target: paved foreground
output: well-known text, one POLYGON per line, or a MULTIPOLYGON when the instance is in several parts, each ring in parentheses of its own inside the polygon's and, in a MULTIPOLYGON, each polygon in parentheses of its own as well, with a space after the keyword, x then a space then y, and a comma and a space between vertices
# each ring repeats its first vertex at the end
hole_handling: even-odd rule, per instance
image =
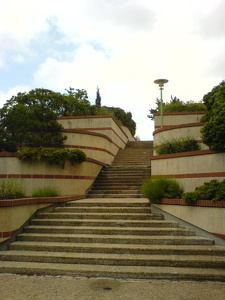
POLYGON ((30 299, 47 300, 68 300, 72 299, 87 300, 109 300, 113 299, 122 300, 144 300, 148 299, 155 300, 159 300, 163 299, 170 300, 224 300, 225 296, 225 284, 216 282, 193 282, 157 281, 130 281, 103 279, 80 279, 68 277, 28 276, 0 274, 0 291, 1 299, 8 300, 26 300, 30 299))

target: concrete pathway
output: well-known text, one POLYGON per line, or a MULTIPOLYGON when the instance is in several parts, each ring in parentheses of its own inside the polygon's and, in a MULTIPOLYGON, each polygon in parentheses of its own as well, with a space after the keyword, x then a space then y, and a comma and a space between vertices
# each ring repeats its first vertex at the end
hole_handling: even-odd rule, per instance
POLYGON ((139 300, 159 300, 163 299, 170 300, 225 300, 225 284, 217 282, 186 282, 164 281, 160 280, 156 281, 127 281, 119 280, 97 279, 86 279, 82 278, 78 279, 67 277, 28 276, 1 274, 0 277, 0 298, 6 300, 26 300, 30 299, 47 300, 68 300, 72 299, 87 300, 139 300))

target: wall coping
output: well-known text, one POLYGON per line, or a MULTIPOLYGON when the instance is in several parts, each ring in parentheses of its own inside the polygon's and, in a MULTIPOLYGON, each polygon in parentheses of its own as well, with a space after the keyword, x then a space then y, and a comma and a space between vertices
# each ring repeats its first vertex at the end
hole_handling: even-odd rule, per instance
MULTIPOLYGON (((194 115, 201 114, 205 114, 208 112, 206 111, 192 111, 188 112, 177 112, 163 113, 163 115, 169 115, 167 116, 172 115, 194 115)), ((160 116, 160 113, 154 113, 156 114, 152 114, 155 116, 160 116)))
POLYGON ((154 131, 153 134, 154 135, 160 132, 171 130, 183 128, 189 127, 193 127, 202 126, 206 123, 204 122, 199 122, 195 123, 190 123, 177 125, 165 126, 161 128, 154 131))
POLYGON ((0 207, 10 207, 24 205, 36 204, 51 203, 62 203, 70 201, 83 199, 86 198, 86 195, 74 195, 72 196, 68 196, 50 197, 34 198, 30 197, 28 198, 10 199, 4 200, 0 200, 0 207))
POLYGON ((151 160, 157 160, 161 159, 174 158, 190 156, 206 155, 211 154, 225 153, 225 152, 213 150, 201 150, 197 151, 184 152, 169 154, 165 154, 153 156, 150 157, 151 160))
POLYGON ((197 200, 197 202, 195 204, 189 205, 185 203, 184 199, 162 199, 160 203, 158 204, 169 205, 177 205, 186 206, 203 207, 210 207, 225 208, 225 201, 218 201, 214 202, 210 200, 197 200))

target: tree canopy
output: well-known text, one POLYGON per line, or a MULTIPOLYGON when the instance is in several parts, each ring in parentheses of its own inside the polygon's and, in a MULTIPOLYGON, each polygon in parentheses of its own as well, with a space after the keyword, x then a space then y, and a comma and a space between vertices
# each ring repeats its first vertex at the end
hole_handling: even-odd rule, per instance
POLYGON ((225 151, 225 81, 222 81, 219 85, 214 87, 211 92, 207 93, 203 98, 203 101, 207 108, 207 113, 203 117, 201 121, 205 121, 206 123, 201 130, 203 143, 209 146, 210 149, 215 150, 225 151))
POLYGON ((10 151, 15 151, 17 146, 40 147, 63 147, 65 138, 62 134, 63 127, 57 122, 57 117, 64 114, 66 103, 61 94, 44 89, 31 90, 29 93, 18 93, 18 95, 13 97, 9 100, 6 103, 0 111, 0 130, 1 134, 0 138, 1 148, 10 151))

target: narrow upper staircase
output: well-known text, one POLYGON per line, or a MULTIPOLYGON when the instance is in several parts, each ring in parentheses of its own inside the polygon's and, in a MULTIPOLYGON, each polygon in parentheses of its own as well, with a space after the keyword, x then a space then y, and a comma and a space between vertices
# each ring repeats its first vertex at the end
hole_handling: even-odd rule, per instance
POLYGON ((98 277, 124 279, 148 279, 225 281, 225 248, 215 246, 213 240, 207 238, 195 236, 195 231, 179 227, 178 223, 164 220, 162 214, 152 214, 148 199, 137 199, 87 199, 68 202, 65 207, 56 207, 53 212, 40 212, 30 223, 18 237, 16 242, 9 244, 9 251, 0 251, 0 273, 22 274, 31 275, 69 276, 78 277, 82 276, 89 277, 98 277))
POLYGON ((141 190, 141 186, 144 180, 150 176, 151 170, 151 166, 150 157, 153 152, 153 141, 140 142, 136 141, 134 142, 128 142, 125 149, 120 149, 112 165, 104 168, 103 169, 95 181, 94 184, 88 194, 89 199, 90 198, 142 198, 141 190))

